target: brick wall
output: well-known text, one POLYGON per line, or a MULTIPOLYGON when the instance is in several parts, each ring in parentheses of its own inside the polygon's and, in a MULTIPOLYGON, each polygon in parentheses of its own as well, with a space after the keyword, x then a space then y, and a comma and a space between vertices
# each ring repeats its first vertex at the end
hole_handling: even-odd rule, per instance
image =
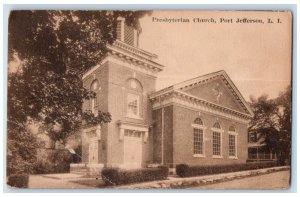
MULTIPOLYGON (((98 80, 101 89, 96 92, 97 93, 97 97, 98 109, 107 113, 108 109, 108 64, 106 63, 88 76, 83 80, 83 84, 85 88, 90 89, 92 83, 95 79, 98 80)), ((107 144, 107 133, 108 129, 107 124, 103 124, 101 130, 101 139, 99 142, 98 151, 99 149, 98 159, 99 163, 105 163, 107 160, 107 154, 106 150, 107 144)), ((89 158, 88 151, 89 153, 89 140, 87 137, 83 132, 82 135, 82 162, 87 163, 89 158)), ((87 110, 91 110, 91 101, 89 100, 85 100, 83 104, 83 111, 87 110)))
POLYGON ((222 152, 223 158, 212 158, 212 133, 211 128, 216 121, 216 116, 212 114, 201 112, 201 118, 204 124, 207 128, 204 132, 204 140, 205 138, 204 147, 205 157, 193 157, 193 128, 191 125, 198 116, 199 111, 195 111, 181 106, 175 105, 173 108, 173 133, 173 149, 174 164, 186 163, 192 165, 221 165, 237 163, 245 163, 247 158, 247 125, 242 123, 238 123, 229 119, 219 117, 219 121, 221 126, 224 131, 222 135, 222 152), (231 124, 235 124, 237 133, 237 155, 238 159, 229 159, 228 152, 228 130, 231 124))
MULTIPOLYGON (((142 72, 135 71, 135 77, 134 74, 134 70, 114 63, 109 61, 109 68, 108 101, 108 109, 112 116, 112 121, 108 125, 108 138, 107 149, 109 157, 107 161, 109 166, 118 166, 123 164, 124 146, 123 141, 119 140, 120 136, 120 132, 117 123, 119 120, 138 124, 146 124, 150 126, 152 124, 152 120, 151 113, 152 109, 148 97, 149 92, 153 92, 155 89, 155 77, 141 73, 142 72), (126 118, 126 110, 127 102, 126 104, 127 93, 126 84, 128 80, 134 78, 139 81, 143 89, 143 93, 141 95, 142 106, 141 107, 141 119, 126 118)), ((144 165, 152 162, 152 139, 151 131, 147 142, 143 142, 142 147, 142 161, 144 165)))
POLYGON ((156 163, 162 163, 162 159, 163 160, 163 164, 170 165, 174 164, 173 163, 173 106, 167 106, 169 107, 164 107, 163 109, 153 110, 153 113, 152 113, 154 125, 153 130, 153 162, 156 163), (163 142, 163 155, 162 152, 162 140, 163 142), (162 110, 163 110, 163 114, 162 115, 162 110), (163 116, 163 121, 162 119, 163 116), (162 128, 163 125, 163 130, 162 128), (163 136, 162 134, 163 131, 163 136))

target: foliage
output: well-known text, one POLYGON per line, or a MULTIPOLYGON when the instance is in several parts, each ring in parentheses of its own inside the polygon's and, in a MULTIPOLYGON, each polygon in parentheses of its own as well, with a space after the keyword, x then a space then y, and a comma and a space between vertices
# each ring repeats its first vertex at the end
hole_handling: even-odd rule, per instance
POLYGON ((47 157, 42 160, 40 160, 36 163, 35 163, 32 174, 38 174, 57 173, 66 173, 70 171, 70 163, 73 163, 73 155, 66 150, 61 150, 57 149, 59 150, 52 150, 47 153, 47 157))
POLYGON ((186 177, 187 176, 186 173, 188 172, 189 166, 186 164, 178 164, 180 165, 176 165, 176 174, 181 177, 186 177))
POLYGON ((274 99, 269 99, 267 95, 263 95, 257 99, 251 99, 250 105, 254 113, 254 116, 250 123, 249 132, 256 132, 258 135, 258 141, 266 145, 265 148, 276 152, 279 159, 280 163, 283 163, 285 159, 290 159, 291 135, 291 114, 292 110, 291 105, 291 88, 292 87, 288 86, 285 91, 280 93, 278 97, 274 99))
POLYGON ((33 169, 33 168, 32 164, 36 162, 37 160, 36 156, 38 144, 33 134, 27 131, 25 126, 15 125, 16 124, 10 125, 13 123, 9 122, 8 121, 7 140, 7 168, 6 166, 8 176, 11 174, 27 173, 31 173, 33 169))
POLYGON ((254 162, 252 163, 239 164, 223 165, 218 165, 212 166, 214 165, 202 166, 191 166, 184 164, 180 164, 176 166, 176 174, 181 177, 188 177, 204 175, 213 174, 223 173, 241 171, 259 169, 264 168, 273 167, 277 165, 275 162, 260 162, 256 163, 254 162))
MULTIPOLYGON (((30 118, 43 122, 46 126, 49 136, 55 141, 65 139, 79 128, 82 118, 90 118, 90 116, 82 115, 82 104, 84 99, 95 98, 95 93, 83 87, 81 76, 83 72, 100 62, 106 53, 106 48, 107 44, 111 44, 116 38, 116 32, 117 18, 121 16, 125 17, 127 22, 133 26, 139 27, 138 19, 146 13, 138 11, 14 11, 10 13, 9 26, 9 56, 12 60, 15 54, 22 62, 21 66, 14 72, 9 73, 8 82, 8 116, 9 120, 13 119, 16 122, 25 122, 30 118), (59 133, 55 127, 59 127, 59 133)), ((104 123, 110 120, 105 113, 101 113, 99 122, 104 123)))
POLYGON ((102 177, 102 178, 107 185, 116 185, 133 183, 140 182, 150 181, 159 180, 163 180, 167 178, 169 172, 168 167, 164 166, 160 166, 156 168, 149 168, 130 170, 122 170, 115 168, 104 168, 101 173, 102 177))
MULTIPOLYGON (((117 18, 120 16, 125 17, 127 24, 139 28, 139 18, 148 12, 141 11, 48 11, 34 10, 32 11, 11 11, 9 19, 8 52, 9 62, 11 62, 17 59, 20 64, 9 63, 7 104, 8 134, 8 151, 14 159, 19 161, 13 163, 24 164, 24 166, 33 164, 35 159, 35 144, 29 144, 35 141, 34 136, 28 133, 26 126, 32 121, 37 121, 42 125, 47 135, 54 141, 61 141, 65 143, 65 140, 79 129, 83 119, 86 118, 89 123, 105 123, 109 122, 111 118, 109 112, 98 112, 99 116, 93 116, 88 112, 82 112, 82 104, 85 99, 90 99, 95 97, 95 93, 85 88, 82 82, 82 74, 93 66, 100 62, 107 52, 107 45, 112 44, 116 37, 117 18), (28 157, 23 155, 22 151, 28 151, 28 157)), ((8 157, 8 166, 17 166, 11 163, 14 160, 8 157)), ((15 171, 25 170, 20 168, 15 171)))
POLYGON ((22 188, 27 188, 28 186, 29 179, 29 175, 27 174, 13 174, 9 176, 8 175, 8 179, 7 184, 13 187, 22 188))

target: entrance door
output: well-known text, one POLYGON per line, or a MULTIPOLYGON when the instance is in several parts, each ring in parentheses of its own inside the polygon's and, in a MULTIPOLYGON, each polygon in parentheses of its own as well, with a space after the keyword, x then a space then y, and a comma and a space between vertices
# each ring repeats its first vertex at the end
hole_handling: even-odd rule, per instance
POLYGON ((90 140, 89 147, 89 163, 98 163, 98 140, 90 140))
POLYGON ((125 131, 124 140, 124 167, 127 168, 141 168, 142 158, 142 136, 141 132, 131 131, 125 131))

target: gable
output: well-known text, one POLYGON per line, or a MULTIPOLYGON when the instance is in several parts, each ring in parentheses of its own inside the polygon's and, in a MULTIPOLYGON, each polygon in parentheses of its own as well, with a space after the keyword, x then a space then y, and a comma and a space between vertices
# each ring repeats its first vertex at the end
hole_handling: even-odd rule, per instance
POLYGON ((233 89, 230 86, 226 79, 221 77, 222 76, 218 76, 199 84, 190 86, 181 87, 180 90, 194 96, 199 98, 222 106, 231 109, 244 113, 249 113, 245 108, 239 99, 237 95, 233 93, 233 89))

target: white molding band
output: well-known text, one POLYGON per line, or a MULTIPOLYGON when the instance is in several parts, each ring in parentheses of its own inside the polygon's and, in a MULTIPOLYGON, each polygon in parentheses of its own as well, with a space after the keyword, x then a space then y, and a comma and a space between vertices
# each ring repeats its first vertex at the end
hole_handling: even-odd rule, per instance
POLYGON ((228 130, 228 134, 237 136, 239 134, 237 132, 229 131, 228 130))
POLYGON ((144 133, 144 137, 143 141, 147 143, 148 137, 149 128, 148 127, 140 126, 131 125, 124 123, 120 123, 119 125, 119 129, 120 133, 119 140, 122 141, 124 140, 124 133, 125 129, 137 131, 142 132, 144 133))
POLYGON ((194 128, 205 130, 208 128, 203 125, 196 124, 192 124, 190 125, 194 128))
POLYGON ((218 132, 223 133, 225 131, 222 129, 211 127, 211 130, 215 132, 218 132))
POLYGON ((151 99, 152 101, 152 106, 154 110, 157 109, 164 107, 168 105, 177 104, 200 111, 211 113, 216 115, 221 116, 237 121, 248 124, 250 120, 250 116, 246 114, 238 112, 234 110, 221 106, 211 103, 207 102, 195 97, 191 97, 188 95, 182 94, 181 92, 175 91, 170 91, 168 94, 157 97, 151 99))

